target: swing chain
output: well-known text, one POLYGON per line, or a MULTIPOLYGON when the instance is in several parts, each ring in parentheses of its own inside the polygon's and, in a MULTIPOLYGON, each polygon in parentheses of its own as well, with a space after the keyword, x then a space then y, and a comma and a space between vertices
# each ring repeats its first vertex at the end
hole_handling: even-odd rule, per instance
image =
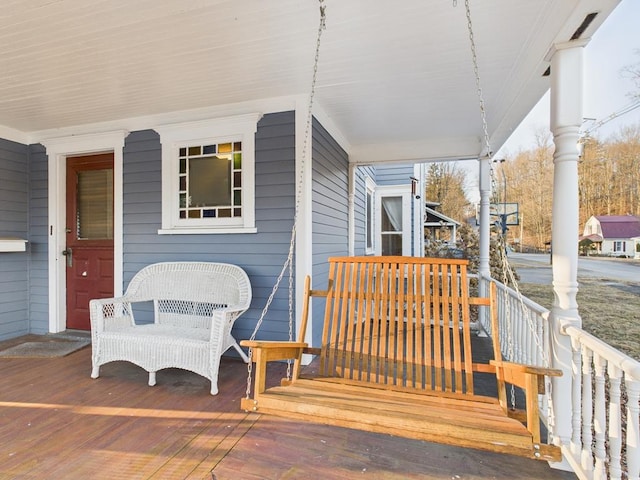
MULTIPOLYGON (((289 272, 289 282, 288 311, 289 316, 288 321, 288 337, 290 342, 294 341, 293 340, 293 327, 294 323, 293 314, 293 305, 294 297, 293 293, 294 289, 293 280, 293 263, 294 262, 290 261, 288 266, 289 272)), ((291 359, 287 359, 287 363, 286 376, 287 380, 291 380, 291 368, 292 364, 291 359)))
MULTIPOLYGON (((300 164, 300 170, 297 187, 295 207, 288 254, 254 329, 250 338, 251 342, 255 339, 282 280, 286 271, 288 270, 289 280, 289 296, 288 300, 289 316, 289 341, 293 341, 293 327, 294 323, 293 314, 293 260, 296 237, 296 232, 300 202, 304 183, 305 160, 308 149, 309 137, 311 133, 313 104, 316 85, 322 32, 326 29, 326 7, 323 0, 319 0, 320 6, 320 19, 317 36, 312 79, 308 105, 306 124, 300 164)), ((253 364, 253 348, 248 348, 248 354, 246 398, 250 398, 251 391, 253 364)), ((291 361, 287 360, 287 380, 291 379, 291 361)))
MULTIPOLYGON (((484 147, 484 157, 489 158, 493 156, 488 129, 487 114, 483 94, 478 63, 477 52, 470 8, 470 0, 465 0, 465 7, 473 67, 482 123, 484 147)), ((526 308, 511 266, 507 259, 506 240, 501 234, 498 241, 498 250, 500 254, 503 271, 503 284, 506 286, 510 284, 514 286, 521 305, 523 314, 526 318, 529 327, 536 343, 541 352, 544 352, 537 332, 530 317, 530 313, 526 308)), ((505 311, 507 331, 505 333, 507 337, 507 357, 513 362, 515 355, 513 343, 514 341, 512 327, 510 319, 510 301, 505 301, 505 311)), ((494 203, 499 203, 496 185, 495 171, 492 164, 490 169, 491 183, 491 189, 493 193, 494 203)), ((511 384, 510 399, 512 408, 516 409, 516 400, 515 387, 511 384)), ((493 332, 494 335, 499 335, 499 332, 493 332)), ((454 0, 454 8, 458 0, 454 0)), ((545 363, 548 363, 548 359, 544 358, 545 363)))
POLYGON ((470 0, 465 0, 465 6, 469 39, 471 51, 473 67, 475 77, 477 93, 481 115, 483 131, 483 136, 485 151, 484 153, 489 159, 492 155, 490 140, 488 129, 487 118, 485 104, 481 85, 479 69, 478 65, 477 52, 474 34, 471 16, 470 4, 470 0))
MULTIPOLYGON (((293 248, 296 238, 296 229, 299 212, 300 202, 304 184, 304 166, 308 149, 308 143, 312 128, 313 108, 316 86, 322 33, 326 28, 326 5, 324 5, 324 0, 319 0, 320 6, 320 19, 317 34, 312 78, 307 113, 303 145, 301 157, 301 163, 296 196, 296 203, 294 213, 294 224, 292 228, 292 234, 290 248, 290 256, 288 264, 289 271, 288 320, 288 327, 289 341, 294 341, 294 319, 293 315, 294 309, 293 256, 293 248)), ((287 380, 291 380, 291 370, 292 362, 288 358, 287 365, 286 376, 287 380)))

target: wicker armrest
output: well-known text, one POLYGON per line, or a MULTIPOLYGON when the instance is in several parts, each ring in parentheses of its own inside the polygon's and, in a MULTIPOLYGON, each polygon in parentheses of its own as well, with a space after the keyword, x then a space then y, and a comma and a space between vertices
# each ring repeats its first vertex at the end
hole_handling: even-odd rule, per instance
POLYGON ((90 300, 89 305, 90 309, 91 329, 97 331, 103 331, 107 325, 112 326, 120 326, 133 325, 134 323, 131 307, 131 303, 127 297, 114 297, 116 298, 94 299, 90 300))

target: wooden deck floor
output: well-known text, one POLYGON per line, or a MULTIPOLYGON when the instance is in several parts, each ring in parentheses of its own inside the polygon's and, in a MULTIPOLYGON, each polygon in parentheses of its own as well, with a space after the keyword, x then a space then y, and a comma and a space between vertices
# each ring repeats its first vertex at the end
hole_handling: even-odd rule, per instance
POLYGON ((211 397, 207 380, 192 373, 174 369, 158 372, 158 386, 148 388, 146 372, 131 364, 118 362, 102 366, 100 379, 90 379, 90 347, 61 358, 0 358, 0 480, 47 479, 214 479, 218 480, 289 479, 573 479, 574 475, 551 469, 542 462, 332 427, 298 423, 282 419, 245 413, 239 410, 239 401, 246 389, 246 366, 239 361, 224 358, 220 371, 220 395, 211 397))

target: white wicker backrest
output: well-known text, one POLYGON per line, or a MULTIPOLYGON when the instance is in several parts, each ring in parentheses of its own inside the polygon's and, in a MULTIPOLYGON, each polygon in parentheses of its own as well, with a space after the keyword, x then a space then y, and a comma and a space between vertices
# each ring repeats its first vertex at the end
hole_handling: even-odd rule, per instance
POLYGON ((184 326, 200 327, 208 325, 207 320, 213 310, 228 307, 244 310, 248 309, 252 296, 250 281, 242 268, 232 264, 203 262, 164 262, 150 265, 139 271, 132 279, 125 294, 129 301, 134 302, 155 301, 155 322, 184 326))

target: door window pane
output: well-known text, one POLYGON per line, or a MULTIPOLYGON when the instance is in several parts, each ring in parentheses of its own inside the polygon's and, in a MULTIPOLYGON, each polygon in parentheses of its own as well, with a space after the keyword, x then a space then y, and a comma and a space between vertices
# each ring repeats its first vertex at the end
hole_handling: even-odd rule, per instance
POLYGON ((399 256, 403 254, 402 250, 403 244, 402 233, 383 233, 381 236, 381 254, 386 255, 399 256))
POLYGON ((402 197, 382 197, 381 201, 382 207, 382 217, 381 219, 382 223, 381 228, 382 232, 402 232, 402 197))
POLYGON ((113 239, 113 169, 104 169, 102 170, 90 170, 78 172, 77 197, 77 238, 84 240, 96 240, 113 239))

